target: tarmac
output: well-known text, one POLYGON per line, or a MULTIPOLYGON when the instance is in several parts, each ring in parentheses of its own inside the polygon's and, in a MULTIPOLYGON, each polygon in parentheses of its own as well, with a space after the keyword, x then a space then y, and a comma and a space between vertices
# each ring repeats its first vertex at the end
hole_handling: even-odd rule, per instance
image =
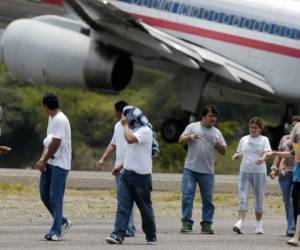
POLYGON ((235 218, 230 218, 219 217, 215 219, 214 227, 215 235, 202 235, 200 232, 200 225, 195 223, 192 233, 184 234, 180 233, 180 220, 175 218, 159 218, 157 221, 157 234, 158 242, 154 247, 146 244, 145 237, 142 232, 140 224, 138 224, 137 233, 135 237, 131 238, 126 238, 122 245, 110 245, 105 242, 105 239, 110 233, 113 228, 114 220, 84 221, 74 221, 70 231, 66 233, 62 241, 56 242, 52 242, 46 241, 43 237, 49 227, 49 222, 39 222, 20 224, 18 222, 12 223, 0 224, 0 249, 20 250, 39 250, 50 249, 61 250, 90 250, 94 249, 109 250, 121 249, 124 250, 135 249, 182 250, 193 250, 197 249, 210 250, 249 250, 273 249, 271 250, 290 248, 285 242, 289 239, 284 236, 285 226, 283 217, 266 217, 264 220, 264 226, 265 234, 259 235, 253 233, 255 224, 253 220, 249 219, 245 227, 246 233, 242 235, 238 235, 232 231, 232 226, 235 222, 235 218))
MULTIPOLYGON (((115 189, 115 179, 110 172, 94 171, 79 171, 71 170, 68 179, 68 187, 74 189, 83 189, 104 190, 115 189)), ((9 183, 31 185, 38 185, 40 172, 34 169, 16 169, 0 168, 0 183, 9 183)), ((181 174, 168 174, 154 173, 152 177, 153 179, 153 189, 157 191, 176 191, 180 192, 181 184, 181 174)), ((238 192, 238 175, 215 175, 215 192, 236 193, 238 192)), ((277 180, 272 180, 268 177, 267 184, 267 188, 266 193, 274 195, 280 193, 279 185, 277 180)))

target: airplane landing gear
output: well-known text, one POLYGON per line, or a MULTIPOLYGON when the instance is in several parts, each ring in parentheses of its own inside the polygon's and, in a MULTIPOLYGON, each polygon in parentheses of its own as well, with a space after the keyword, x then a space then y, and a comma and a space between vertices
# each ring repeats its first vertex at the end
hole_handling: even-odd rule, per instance
POLYGON ((188 123, 188 121, 183 120, 171 119, 167 119, 163 124, 161 128, 161 135, 163 139, 167 142, 172 143, 178 142, 178 140, 181 134, 185 128, 188 123))

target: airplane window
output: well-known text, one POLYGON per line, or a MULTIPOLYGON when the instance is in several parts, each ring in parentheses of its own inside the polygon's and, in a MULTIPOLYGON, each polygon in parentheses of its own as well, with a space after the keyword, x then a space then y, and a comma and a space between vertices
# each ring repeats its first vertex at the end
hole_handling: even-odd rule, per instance
POLYGON ((295 34, 294 32, 295 39, 300 40, 300 31, 298 30, 296 30, 295 34))
POLYGON ((282 31, 282 27, 280 26, 275 25, 274 32, 275 34, 280 35, 282 31))
POLYGON ((292 32, 292 30, 290 28, 284 27, 284 31, 283 34, 285 37, 289 37, 290 39, 292 32))
POLYGON ((204 10, 202 15, 202 19, 203 18, 207 20, 209 20, 210 15, 210 11, 208 10, 204 10))
POLYGON ((241 18, 237 16, 234 16, 232 24, 235 26, 240 26, 241 18))
POLYGON ((248 29, 251 29, 251 20, 246 18, 244 18, 243 22, 242 27, 244 27, 248 29))
POLYGON ((212 16, 212 20, 216 22, 219 22, 219 17, 221 16, 220 13, 216 12, 213 12, 212 16))
POLYGON ((144 0, 143 2, 143 6, 146 6, 147 7, 151 6, 151 0, 144 0))
POLYGON ((191 12, 191 16, 193 17, 197 17, 198 16, 200 11, 199 8, 198 8, 194 6, 193 5, 191 12))
POLYGON ((159 9, 160 5, 160 0, 153 0, 152 5, 153 8, 159 9))
POLYGON ((172 1, 164 1, 162 5, 162 10, 167 11, 169 12, 171 9, 172 5, 172 1))
POLYGON ((254 30, 259 31, 260 31, 261 25, 262 24, 258 21, 256 20, 252 20, 254 21, 252 26, 254 30))
POLYGON ((230 24, 230 16, 224 13, 223 17, 222 18, 222 23, 230 24))
POLYGON ((188 15, 189 11, 191 6, 189 5, 182 4, 180 10, 180 12, 179 13, 183 15, 188 15))
POLYGON ((270 33, 271 33, 271 26, 272 28, 271 24, 267 23, 264 23, 263 26, 263 30, 262 28, 263 32, 270 33))

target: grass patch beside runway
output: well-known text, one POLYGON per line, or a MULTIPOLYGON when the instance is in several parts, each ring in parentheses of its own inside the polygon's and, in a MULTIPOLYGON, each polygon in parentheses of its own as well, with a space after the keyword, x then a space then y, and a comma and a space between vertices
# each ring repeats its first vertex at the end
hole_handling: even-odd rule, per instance
MULTIPOLYGON (((29 222, 32 221, 49 220, 49 215, 39 198, 39 192, 37 187, 28 185, 14 184, 0 184, 0 221, 12 222, 19 221, 29 222)), ((116 209, 116 190, 81 190, 67 189, 65 196, 65 214, 71 218, 76 220, 93 219, 100 220, 104 218, 114 218, 116 209)), ((181 214, 181 194, 178 192, 153 192, 153 204, 155 211, 157 217, 176 217, 180 220, 181 214)), ((216 193, 214 199, 217 216, 237 216, 238 197, 238 193, 216 193)), ((283 215, 283 207, 282 198, 278 196, 267 196, 265 202, 265 210, 267 215, 283 215)), ((193 217, 199 220, 201 212, 200 196, 198 191, 194 203, 194 210, 193 217)), ((254 212, 253 210, 254 204, 252 196, 249 201, 250 207, 250 215, 252 219, 254 212)))

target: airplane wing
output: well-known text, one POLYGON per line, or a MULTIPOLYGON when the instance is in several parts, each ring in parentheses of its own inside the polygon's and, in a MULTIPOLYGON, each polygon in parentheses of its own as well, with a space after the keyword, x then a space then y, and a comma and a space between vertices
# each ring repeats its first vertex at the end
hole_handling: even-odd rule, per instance
POLYGON ((244 83, 247 83, 270 94, 274 94, 274 91, 265 78, 265 77, 231 60, 205 48, 184 41, 146 24, 140 19, 117 8, 105 0, 96 1, 94 0, 65 0, 67 7, 73 9, 93 30, 94 39, 107 45, 136 57, 148 60, 154 59, 164 61, 170 61, 176 64, 189 68, 197 70, 203 68, 212 73, 218 76, 229 80, 239 86, 244 83))

